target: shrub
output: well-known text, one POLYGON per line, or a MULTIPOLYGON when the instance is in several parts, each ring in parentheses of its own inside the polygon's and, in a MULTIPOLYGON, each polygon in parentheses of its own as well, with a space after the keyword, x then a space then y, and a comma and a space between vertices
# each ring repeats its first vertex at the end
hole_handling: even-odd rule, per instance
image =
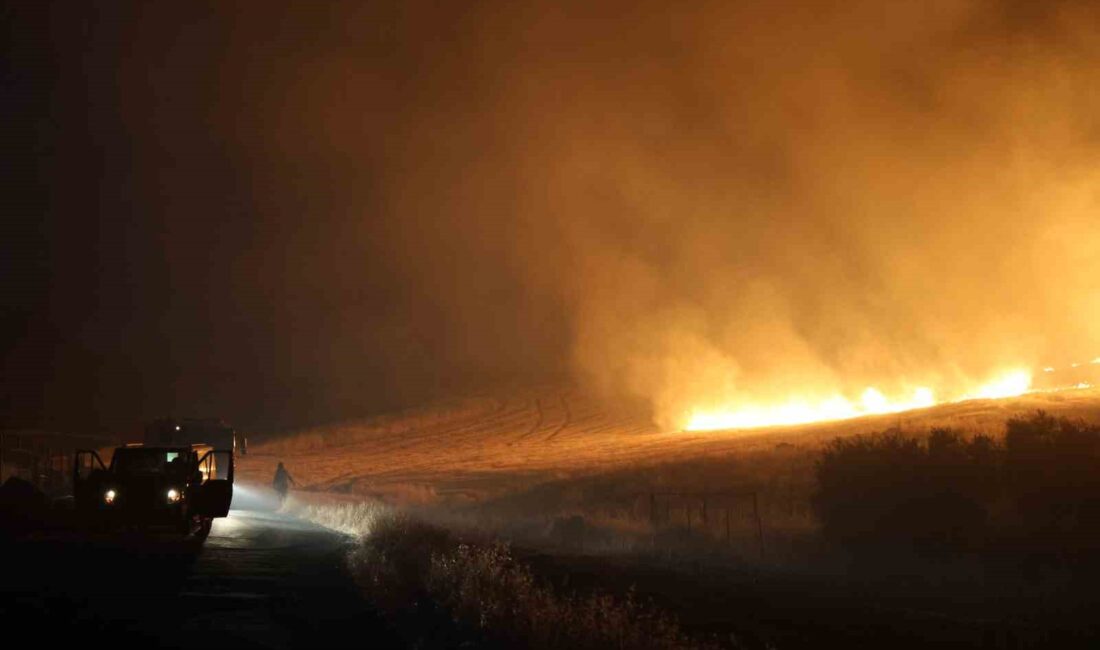
POLYGON ((924 441, 895 432, 835 440, 826 447, 816 467, 818 483, 812 502, 827 538, 856 547, 906 547, 919 552, 932 552, 970 547, 981 541, 987 513, 981 499, 994 470, 995 454, 989 440, 982 438, 967 442, 956 430, 936 429, 924 441))
POLYGON ((817 488, 812 501, 827 538, 858 549, 871 547, 910 548, 922 553, 975 548, 991 540, 989 520, 998 503, 1010 504, 1009 515, 997 522, 997 533, 1024 543, 1021 550, 1055 553, 1076 553, 1100 548, 1100 427, 1038 412, 1031 416, 1007 420, 1003 447, 987 435, 966 439, 956 430, 934 428, 924 440, 894 432, 835 440, 826 447, 816 466, 817 488))
POLYGON ((515 560, 506 545, 497 544, 481 547, 462 544, 450 553, 437 554, 433 559, 430 581, 432 593, 441 598, 460 620, 473 622, 506 641, 507 645, 534 648, 588 648, 602 650, 609 648, 671 648, 700 647, 683 636, 674 622, 650 608, 640 605, 631 593, 623 600, 597 593, 581 597, 563 597, 537 582, 529 569, 515 560))
POLYGON ((401 514, 391 514, 377 518, 350 557, 355 576, 377 604, 390 611, 399 611, 427 603, 448 612, 456 623, 475 630, 505 647, 552 648, 611 648, 670 649, 706 647, 686 637, 675 622, 651 608, 639 604, 630 594, 624 600, 597 593, 581 597, 562 595, 539 583, 527 567, 515 560, 508 545, 492 542, 481 544, 462 543, 445 531, 401 514))
POLYGON ((1005 476, 1009 494, 1026 532, 1035 543, 1064 550, 1100 547, 1100 428, 1064 418, 1058 419, 1040 411, 1030 418, 1012 418, 1007 423, 1005 441, 1005 476))
POLYGON ((443 529, 423 524, 402 513, 390 512, 376 519, 368 533, 364 535, 349 557, 353 572, 360 584, 381 607, 388 609, 398 609, 426 597, 426 582, 431 570, 433 556, 449 551, 456 545, 450 534, 443 529))

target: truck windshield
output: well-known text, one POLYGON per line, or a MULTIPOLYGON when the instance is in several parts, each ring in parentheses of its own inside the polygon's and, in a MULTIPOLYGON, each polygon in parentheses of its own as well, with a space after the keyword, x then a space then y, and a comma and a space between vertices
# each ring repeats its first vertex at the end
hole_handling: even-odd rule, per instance
POLYGON ((159 474, 176 471, 181 472, 185 469, 188 451, 184 450, 144 449, 124 449, 116 451, 113 463, 113 468, 116 473, 129 475, 144 474, 159 474))

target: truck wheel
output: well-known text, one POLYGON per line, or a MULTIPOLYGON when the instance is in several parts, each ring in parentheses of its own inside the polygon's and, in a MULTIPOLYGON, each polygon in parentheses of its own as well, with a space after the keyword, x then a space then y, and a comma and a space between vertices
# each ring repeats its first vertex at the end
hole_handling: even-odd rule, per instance
POLYGON ((201 539, 205 539, 209 534, 211 530, 212 526, 212 518, 203 518, 201 521, 200 526, 196 533, 197 537, 201 539))

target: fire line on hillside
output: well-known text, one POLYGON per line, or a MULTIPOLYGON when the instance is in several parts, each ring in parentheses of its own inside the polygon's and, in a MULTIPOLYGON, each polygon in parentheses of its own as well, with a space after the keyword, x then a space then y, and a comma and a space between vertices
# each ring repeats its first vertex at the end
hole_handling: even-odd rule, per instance
MULTIPOLYGON (((909 395, 888 396, 875 387, 867 387, 856 400, 838 393, 821 399, 796 398, 788 401, 693 410, 685 419, 684 431, 707 431, 805 424, 809 423, 850 419, 864 416, 895 413, 976 399, 999 399, 1019 396, 1031 392, 1090 388, 1092 383, 1080 382, 1048 389, 1033 388, 1033 373, 1025 369, 1014 369, 1002 373, 991 380, 952 398, 940 399, 932 388, 925 386, 916 387, 909 395)), ((1074 363, 1069 366, 1076 369, 1087 365, 1100 365, 1100 357, 1086 363, 1074 363)), ((1047 374, 1055 372, 1055 368, 1048 366, 1042 369, 1047 374)))

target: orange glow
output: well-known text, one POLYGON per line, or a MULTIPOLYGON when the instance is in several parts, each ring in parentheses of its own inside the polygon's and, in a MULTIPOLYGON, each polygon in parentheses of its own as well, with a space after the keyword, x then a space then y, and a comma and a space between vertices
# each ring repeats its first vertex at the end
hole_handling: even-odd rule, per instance
POLYGON ((950 399, 938 400, 934 391, 928 387, 917 387, 908 395, 888 396, 875 387, 867 387, 856 400, 838 394, 819 400, 799 399, 769 404, 753 404, 710 410, 697 410, 690 413, 683 429, 687 431, 699 431, 803 424, 822 421, 841 420, 870 415, 885 414, 930 407, 941 403, 962 401, 972 399, 996 399, 1016 396, 1029 392, 1031 385, 1031 374, 1028 370, 1016 369, 1002 373, 987 383, 975 386, 972 390, 950 399))
POLYGON ((1028 391, 1031 384, 1031 374, 1025 370, 1016 370, 1008 373, 984 385, 980 386, 974 394, 965 396, 961 399, 977 398, 984 399, 994 399, 1018 396, 1028 391))

